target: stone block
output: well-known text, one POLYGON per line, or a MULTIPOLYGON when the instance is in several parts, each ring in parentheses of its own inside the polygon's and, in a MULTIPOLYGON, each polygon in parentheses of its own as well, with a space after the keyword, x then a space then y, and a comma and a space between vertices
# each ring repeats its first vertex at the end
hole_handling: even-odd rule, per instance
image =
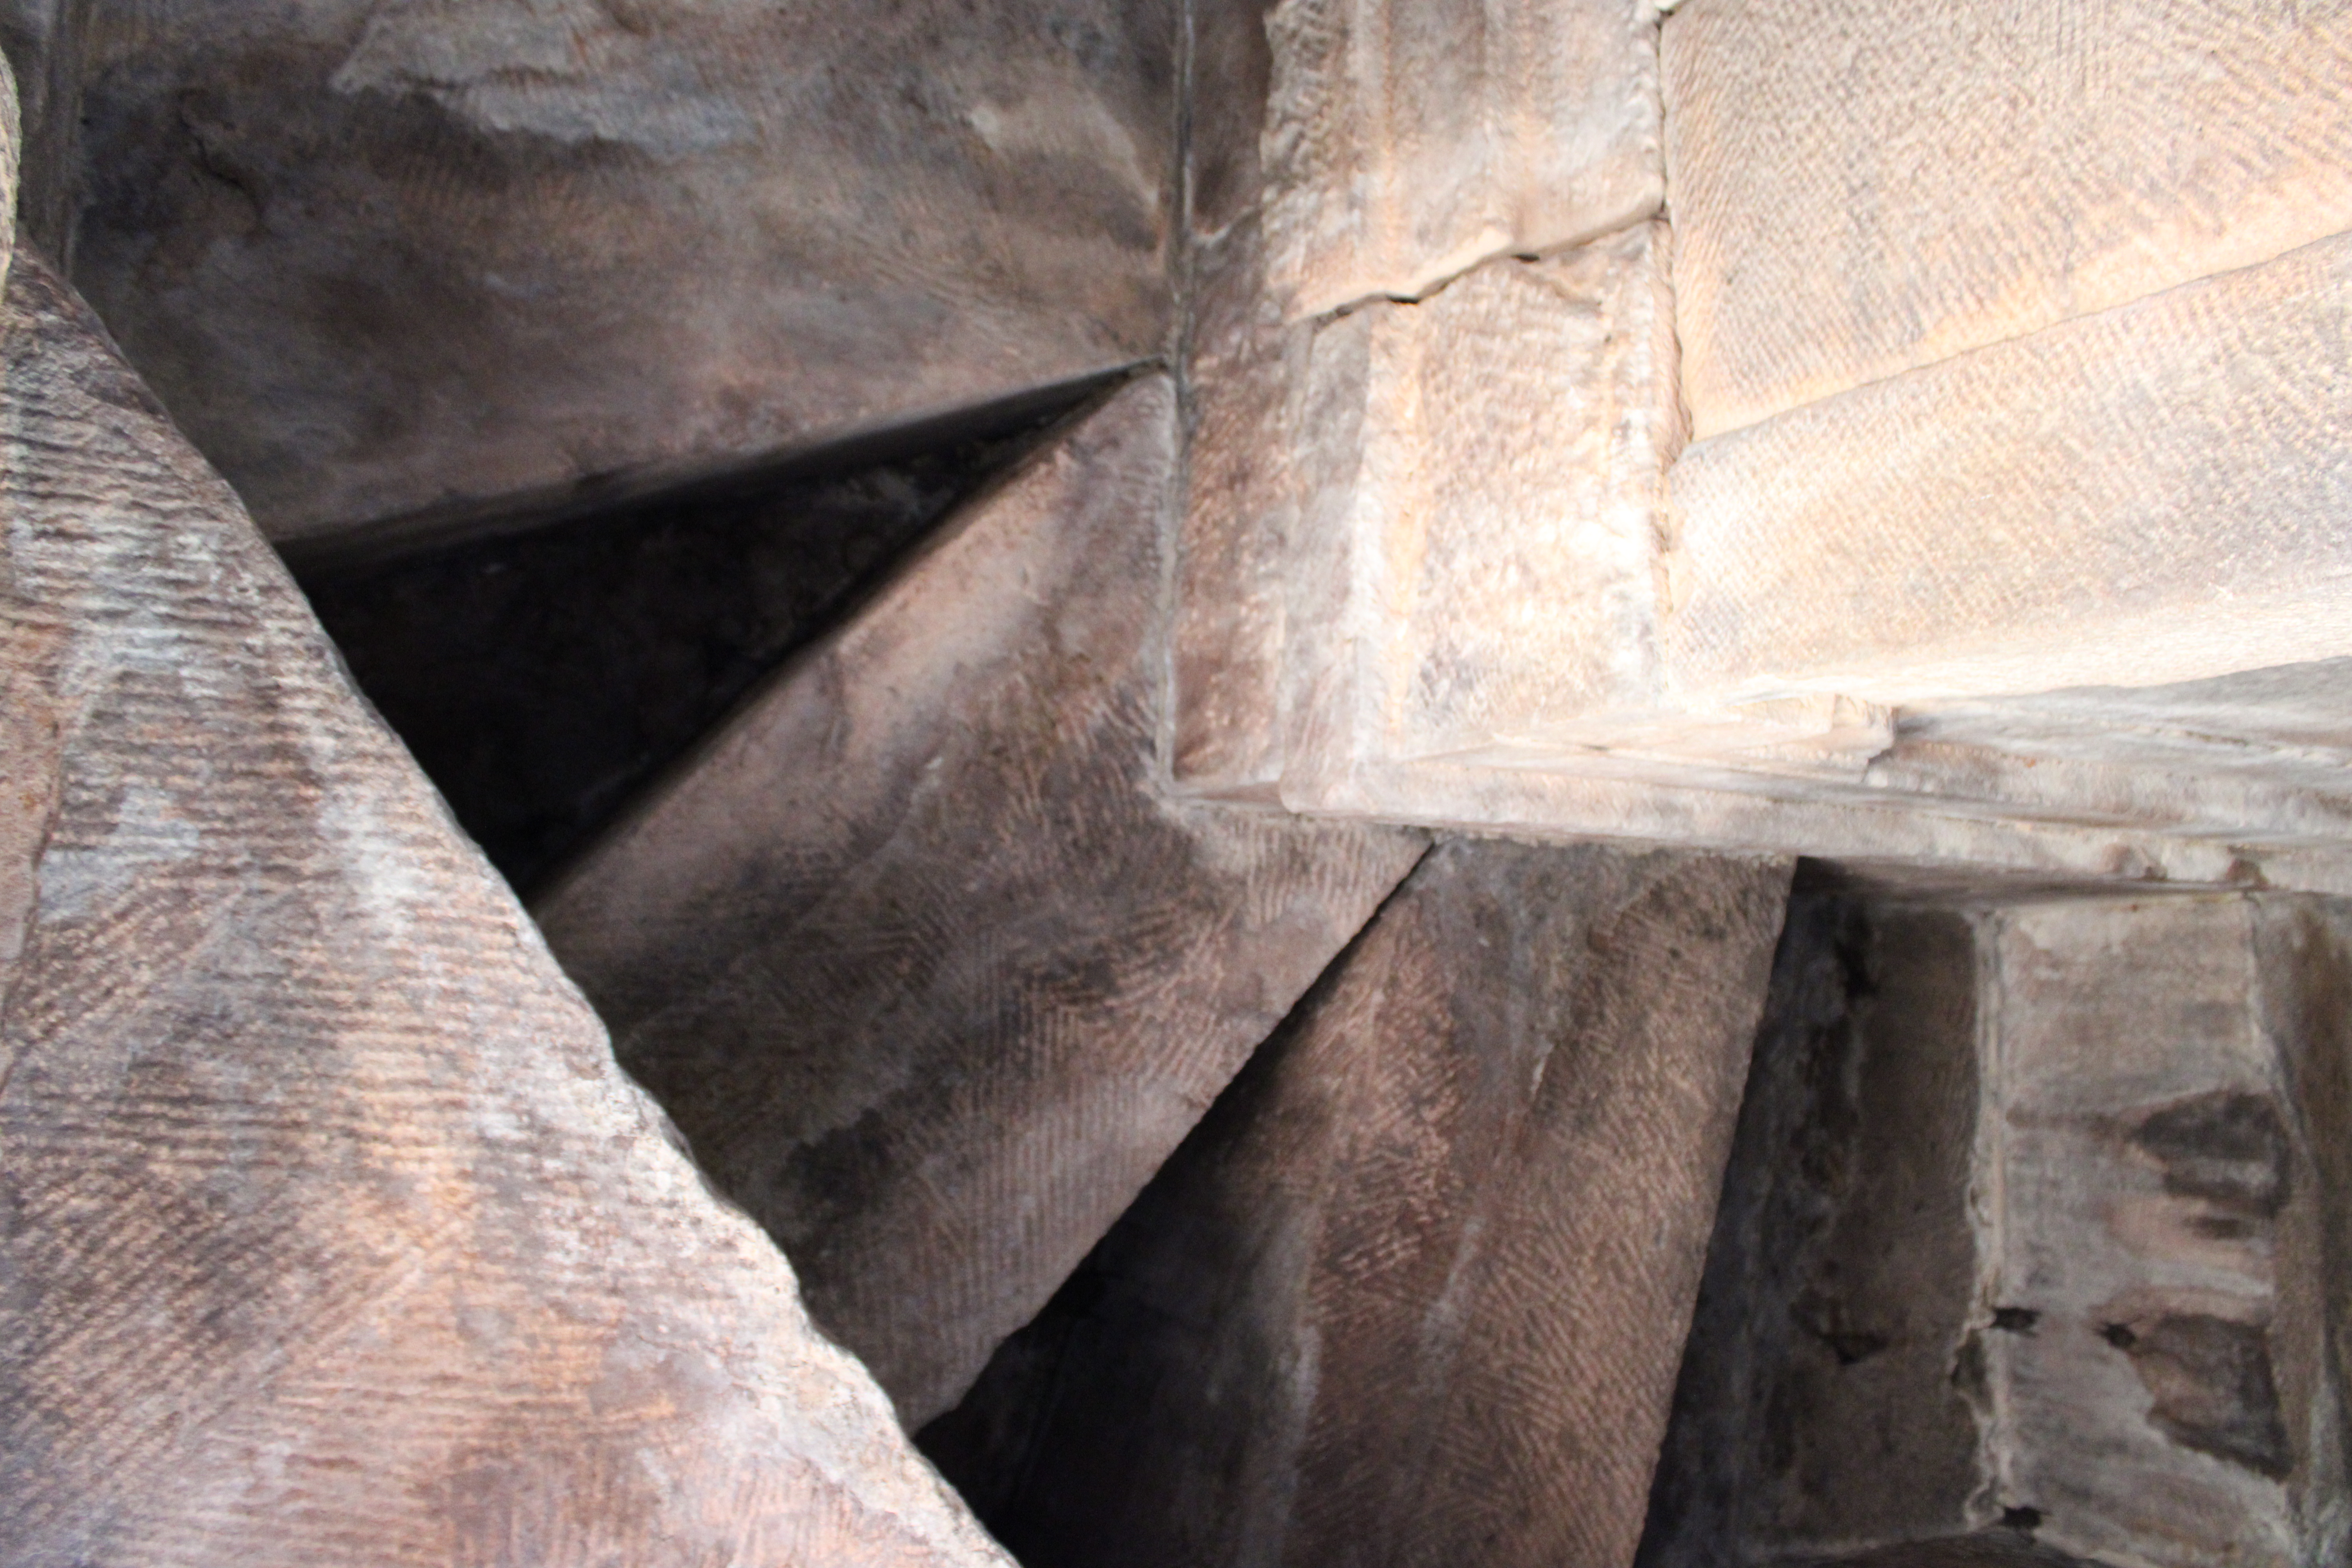
POLYGON ((1658 510, 1663 473, 1678 440, 1664 225, 1644 225, 1548 261, 1493 261, 1418 304, 1379 301, 1320 327, 1314 339, 1298 420, 1299 537, 1292 551, 1286 801, 1311 807, 1362 762, 1443 754, 1656 701, 1662 682, 1658 510))
POLYGON ((1037 1311, 1421 850, 1410 835, 1177 802, 1163 788, 1157 761, 1163 682, 1161 532, 1171 498, 1177 416, 1170 383, 1156 375, 1128 385, 980 501, 845 626, 787 667, 642 806, 557 879, 535 909, 551 945, 612 1026, 622 1060, 665 1101, 714 1180, 771 1229, 795 1263, 817 1321, 871 1364, 910 1426, 953 1405, 1000 1342, 1037 1311))
POLYGON ((2352 552, 2339 521, 2352 506, 2352 386, 2335 370, 2352 354, 2352 236, 2314 244, 2256 266, 1904 374, 1686 448, 1671 474, 1676 613, 1667 657, 1672 688, 1687 695, 1830 690, 1876 702, 2190 680, 2352 654, 2352 552))
POLYGON ((2341 1011, 2352 959, 2341 902, 2267 895, 2141 900, 2048 899, 1965 910, 1916 908, 1865 898, 1798 902, 1775 979, 1643 1558, 1648 1568, 1728 1562, 1905 1562, 1906 1544, 1937 1540, 1958 1553, 2000 1531, 2032 1534, 2038 1549, 2105 1563, 2293 1564, 2337 1561, 2347 1548, 2344 1247, 2352 1196, 2341 1159, 2352 1059, 2341 1011))
POLYGON ((2102 0, 2050 8, 1939 0, 1889 15, 1831 0, 1688 0, 1665 22, 1662 42, 1685 387, 1696 435, 1706 437, 1895 373, 2267 259, 2352 226, 2352 19, 2334 5, 2232 5, 2210 0, 2102 0))
POLYGON ((1411 298, 1495 256, 1538 254, 1581 243, 1653 215, 1663 198, 1655 11, 1649 0, 1516 0, 1408 4, 1393 0, 1281 0, 1266 16, 1273 64, 1264 132, 1268 284, 1292 317, 1314 316, 1379 295, 1411 298))
POLYGON ((209 0, 162 11, 128 0, 77 6, 67 82, 50 87, 53 146, 35 150, 71 188, 62 245, 74 280, 274 539, 292 544, 373 523, 393 534, 792 452, 1094 374, 1166 352, 1174 158, 1176 7, 1158 0, 974 7, 942 0, 864 9, 677 0, 605 5, 584 0, 305 0, 278 6, 209 0))
POLYGON ((452 826, 430 786, 359 699, 271 549, 109 345, 95 318, 27 251, 13 264, 0 368, 0 1563, 229 1565, 781 1562, 1001 1566, 1006 1562, 898 1434, 881 1390, 806 1321, 788 1268, 757 1227, 709 1194, 511 896, 452 826))
POLYGON ((1038 1321, 1006 1346, 961 1408, 923 1433, 924 1443, 998 1535, 1034 1568, 1099 1563, 1621 1564, 1637 1540, 1787 888, 1788 864, 1454 840, 1434 848, 1038 1321))

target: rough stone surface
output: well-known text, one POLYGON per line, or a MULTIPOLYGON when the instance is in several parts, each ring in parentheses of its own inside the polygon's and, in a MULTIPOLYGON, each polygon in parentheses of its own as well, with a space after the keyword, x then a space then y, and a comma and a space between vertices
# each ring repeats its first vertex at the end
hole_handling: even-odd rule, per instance
POLYGON ((1954 1375, 1980 1360, 1991 1321, 1979 1300, 1979 1245, 1970 1212, 1980 1102, 1974 936, 1967 917, 1952 910, 1889 909, 1853 897, 1805 893, 1792 900, 1766 1005, 1640 1560, 1644 1568, 1685 1568, 1831 1557, 1854 1544, 1959 1535, 1999 1519, 1982 1432, 1988 1415, 1983 1378, 1954 1375))
POLYGON ((2352 505, 2352 384, 2335 370, 2352 354, 2352 236, 2313 244, 2272 261, 1912 372, 1688 447, 1672 472, 1678 611, 1668 658, 1677 689, 1696 693, 1806 687, 1880 701, 2187 680, 2352 653, 2352 554, 2339 521, 2352 505))
POLYGON ((786 1266, 754 1226, 708 1194, 506 889, 452 827, 428 785, 341 678, 331 649, 261 536, 47 268, 17 256, 0 356, 0 1562, 16 1564, 646 1563, 1002 1564, 1004 1561, 897 1433, 887 1400, 860 1367, 811 1331, 786 1266))
POLYGON ((2247 5, 2200 0, 2103 0, 2051 7, 1940 0, 1892 11, 1830 0, 1687 0, 1664 26, 1666 133, 1678 240, 1675 273, 1687 395, 1697 434, 1707 437, 1888 374, 2273 257, 2352 226, 2352 10, 2340 4, 2247 5))
POLYGON ((1285 800, 1310 807, 1360 763, 1444 753, 1654 700, 1660 689, 1660 547, 1655 517, 1679 426, 1670 389, 1674 353, 1664 225, 1644 225, 1551 260, 1490 262, 1418 305, 1380 301, 1321 327, 1315 339, 1299 427, 1313 434, 1298 462, 1303 510, 1291 561, 1289 733, 1285 754, 1285 800))
POLYGON ((716 1181, 767 1226, 796 1262, 815 1318, 871 1365, 911 1426, 954 1404, 1000 1342, 1035 1313, 1420 851, 1409 836, 1174 802, 1155 781, 1165 648, 1155 610, 1176 432, 1172 389, 1157 375, 1130 384, 962 517, 865 612, 788 668, 635 816, 602 840, 536 907, 554 950, 613 1026, 621 1059, 661 1097, 716 1181))
POLYGON ((2352 1539, 2346 1493, 2343 1251, 2347 1190, 2340 1158, 2352 1066, 2341 1009, 2352 964, 2342 903, 2278 896, 2030 900, 1957 914, 1846 895, 1793 913, 1695 1326, 1643 1559, 1645 1564, 1905 1560, 1906 1542, 1963 1552, 1989 1524, 2024 1529, 2043 1547, 2108 1563, 2294 1565, 2340 1561, 2352 1539))
POLYGON ((1034 1327, 1008 1344, 965 1404, 922 1438, 996 1532, 1033 1568, 1108 1563, 1617 1564, 1633 1552, 1787 889, 1787 865, 1454 840, 1433 850, 1034 1327))
MULTIPOLYGON (((2061 902, 2005 912, 1990 939, 1998 976, 1998 1228, 2003 1295, 2037 1314, 2032 1333, 2001 1336, 1990 1365, 2002 1395, 1995 1441, 2009 1487, 2041 1512, 2045 1536, 2081 1553, 2163 1564, 2295 1564, 2338 1560, 2352 1542, 2346 1505, 2344 1371, 2327 1342, 2344 1331, 2324 1319, 2324 1230, 2352 1194, 2323 1187, 2312 1153, 2346 1137, 2343 1125, 2307 1117, 2292 1083, 2294 1063, 2341 1079, 2342 1026, 2314 1041, 2274 1037, 2264 1026, 2266 976, 2254 939, 2264 916, 2255 901, 2238 899, 2140 904, 2061 902)), ((2316 963, 2341 963, 2332 942, 2316 963)))
POLYGON ((70 79, 51 85, 49 124, 74 130, 39 155, 62 164, 68 272, 273 538, 289 542, 386 520, 446 518, 597 482, 723 466, 1080 376, 1165 352, 1176 80, 1174 6, 1097 0, 980 7, 942 0, 851 8, 707 0, 305 0, 287 5, 90 0, 78 8, 70 79))
POLYGON ((1282 0, 1266 16, 1273 63, 1263 141, 1266 181, 1267 282, 1292 316, 1313 316, 1380 294, 1409 299, 1491 257, 1538 254, 1582 242, 1654 214, 1663 196, 1655 10, 1648 0, 1282 0))

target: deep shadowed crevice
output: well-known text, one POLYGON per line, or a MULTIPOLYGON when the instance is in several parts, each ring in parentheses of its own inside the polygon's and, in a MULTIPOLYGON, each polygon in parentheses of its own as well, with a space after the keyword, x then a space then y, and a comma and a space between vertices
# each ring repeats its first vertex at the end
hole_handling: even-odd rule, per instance
POLYGON ((829 468, 807 465, 711 479, 436 550, 372 565, 296 560, 298 577, 362 689, 445 795, 457 818, 510 881, 524 893, 610 819, 629 796, 718 721, 768 670, 833 622, 957 502, 1018 459, 1070 405, 1098 388, 1090 382, 1045 407, 1029 397, 962 420, 928 448, 886 455, 853 449, 829 468))

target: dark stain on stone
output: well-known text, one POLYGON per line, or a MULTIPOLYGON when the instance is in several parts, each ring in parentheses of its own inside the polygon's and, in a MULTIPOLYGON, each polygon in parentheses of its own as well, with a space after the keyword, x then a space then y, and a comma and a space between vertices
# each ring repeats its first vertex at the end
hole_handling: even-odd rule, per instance
POLYGON ((2246 1218, 2274 1219, 2288 1196, 2290 1149, 2287 1135, 2274 1104, 2268 1096, 2228 1089, 2178 1100, 2144 1117, 2131 1137, 2137 1149, 2159 1165, 2166 1192, 2204 1201, 2223 1211, 2199 1226, 2214 1235, 2243 1235, 2246 1218))
POLYGON ((2099 1331, 2107 1343, 2130 1357, 2134 1369, 2155 1400, 2147 1419, 2173 1442, 2279 1480, 2286 1477, 2294 1461, 2281 1412, 2265 1328, 2202 1313, 2181 1312, 2105 1324, 2099 1331))

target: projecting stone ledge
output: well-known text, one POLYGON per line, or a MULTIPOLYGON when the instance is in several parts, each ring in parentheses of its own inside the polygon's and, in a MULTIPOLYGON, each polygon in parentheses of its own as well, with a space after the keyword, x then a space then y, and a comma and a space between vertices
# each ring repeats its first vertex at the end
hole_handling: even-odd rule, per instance
POLYGON ((1697 1284, 1788 884, 1789 863, 1454 841, 1433 851, 1036 1323, 1005 1347, 965 1404, 922 1438, 989 1524, 1032 1568, 1221 1563, 1616 1568, 1633 1556, 1697 1284))
POLYGON ((1002 1340, 1033 1317, 1423 849, 1408 834, 1175 802, 1158 784, 1156 721, 1164 679, 1160 531, 1171 502, 1176 408, 1163 376, 1125 387, 964 515, 864 613, 781 675, 636 815, 556 881, 536 910, 553 948, 612 1026, 621 1058, 667 1104, 713 1179, 769 1227, 796 1263, 816 1320, 870 1364, 911 1426, 954 1404, 1002 1340))
POLYGON ((330 645, 233 495, 181 439, 79 302, 32 256, 18 254, 9 289, 0 407, 0 1563, 247 1568, 349 1563, 384 1565, 1003 1564, 1004 1560, 905 1443, 867 1374, 809 1329, 787 1267, 754 1226, 709 1195, 505 889, 451 826, 430 786, 343 681, 330 645))

